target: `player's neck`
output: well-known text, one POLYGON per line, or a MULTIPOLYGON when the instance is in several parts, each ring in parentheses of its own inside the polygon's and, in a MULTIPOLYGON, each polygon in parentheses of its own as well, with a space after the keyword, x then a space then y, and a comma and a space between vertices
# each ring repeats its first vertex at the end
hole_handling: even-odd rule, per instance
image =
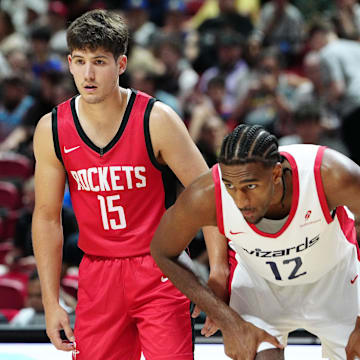
POLYGON ((116 89, 102 101, 96 103, 92 103, 88 102, 81 96, 79 100, 79 119, 82 119, 88 123, 92 124, 94 126, 105 126, 108 124, 112 124, 115 122, 119 122, 123 118, 118 115, 122 115, 125 110, 127 102, 127 90, 120 87, 116 89))
POLYGON ((265 216, 266 218, 273 219, 281 219, 289 215, 292 203, 292 195, 293 191, 292 180, 292 175, 291 168, 283 165, 282 181, 279 183, 277 188, 275 192, 274 201, 270 206, 265 216))

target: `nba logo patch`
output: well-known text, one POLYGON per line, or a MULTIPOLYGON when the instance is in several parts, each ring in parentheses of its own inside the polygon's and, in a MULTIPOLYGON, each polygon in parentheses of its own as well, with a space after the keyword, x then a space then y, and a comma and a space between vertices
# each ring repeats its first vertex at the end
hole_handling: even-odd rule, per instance
POLYGON ((310 218, 312 211, 310 210, 309 209, 305 215, 305 221, 306 221, 310 218))

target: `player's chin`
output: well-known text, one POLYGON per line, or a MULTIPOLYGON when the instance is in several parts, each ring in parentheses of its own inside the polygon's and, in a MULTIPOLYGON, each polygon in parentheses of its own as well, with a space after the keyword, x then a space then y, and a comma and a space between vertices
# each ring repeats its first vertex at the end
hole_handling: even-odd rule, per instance
POLYGON ((255 214, 251 214, 253 215, 246 216, 244 217, 247 222, 251 224, 255 225, 261 221, 262 217, 263 216, 259 216, 255 214))

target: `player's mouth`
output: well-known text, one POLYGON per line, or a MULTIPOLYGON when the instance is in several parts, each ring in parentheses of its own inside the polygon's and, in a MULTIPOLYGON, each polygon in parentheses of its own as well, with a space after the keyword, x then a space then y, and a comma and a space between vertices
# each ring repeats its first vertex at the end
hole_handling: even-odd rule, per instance
POLYGON ((97 88, 97 86, 93 85, 88 85, 84 86, 85 91, 90 93, 95 91, 97 88))
POLYGON ((251 209, 245 208, 247 209, 240 209, 240 210, 242 213, 243 217, 249 221, 251 221, 251 219, 253 219, 256 213, 255 209, 251 209))

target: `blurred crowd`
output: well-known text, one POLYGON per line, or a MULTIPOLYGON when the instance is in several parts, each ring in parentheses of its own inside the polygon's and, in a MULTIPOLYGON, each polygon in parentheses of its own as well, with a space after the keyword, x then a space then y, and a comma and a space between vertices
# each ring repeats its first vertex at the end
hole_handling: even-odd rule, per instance
MULTIPOLYGON (((0 300, 0 321, 14 324, 31 323, 44 309, 34 299, 34 293, 40 294, 31 245, 31 220, 34 198, 32 137, 37 121, 57 104, 76 94, 76 88, 68 71, 67 60, 66 28, 70 22, 87 10, 98 8, 111 9, 125 15, 132 35, 128 53, 128 69, 119 81, 121 86, 142 90, 172 107, 181 117, 210 167, 216 162, 223 137, 239 123, 260 124, 278 136, 280 144, 307 143, 325 145, 346 154, 360 165, 360 148, 356 144, 356 123, 360 117, 360 73, 357 69, 360 59, 360 4, 355 0, 156 0, 0 0, 0 276, 0 288, 15 279, 22 290, 23 302, 2 304, 0 300), (6 195, 11 186, 19 200, 9 204, 6 195), (28 170, 17 172, 10 165, 11 161, 21 164, 28 170)), ((63 214, 64 235, 63 300, 70 313, 76 305, 76 271, 82 255, 77 246, 77 227, 68 193, 65 193, 63 214)), ((191 244, 191 253, 200 276, 206 280, 208 272, 208 261, 201 232, 191 244)))

